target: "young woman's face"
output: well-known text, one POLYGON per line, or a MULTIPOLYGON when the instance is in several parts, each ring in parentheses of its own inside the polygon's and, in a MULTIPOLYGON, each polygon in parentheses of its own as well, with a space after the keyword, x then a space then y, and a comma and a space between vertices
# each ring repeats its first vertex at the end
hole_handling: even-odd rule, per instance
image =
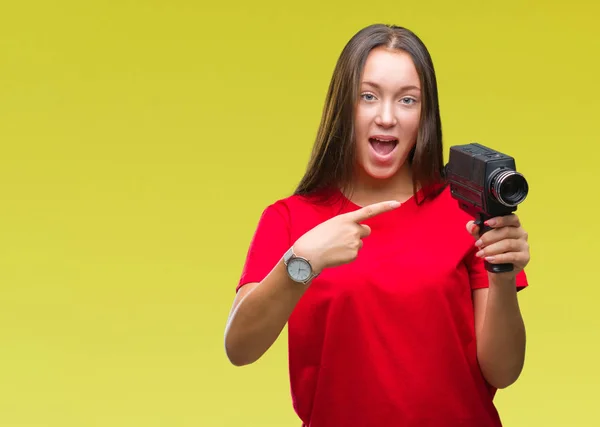
POLYGON ((369 177, 377 179, 386 179, 395 175, 403 166, 416 141, 420 121, 421 103, 420 80, 411 58, 407 52, 380 47, 371 51, 366 62, 360 84, 359 95, 355 111, 355 140, 358 164, 369 177))

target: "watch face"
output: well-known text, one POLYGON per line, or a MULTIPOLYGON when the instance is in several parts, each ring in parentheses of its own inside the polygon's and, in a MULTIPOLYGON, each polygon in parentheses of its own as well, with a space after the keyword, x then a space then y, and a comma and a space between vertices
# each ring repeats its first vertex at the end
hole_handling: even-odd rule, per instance
POLYGON ((306 280, 310 277, 311 273, 311 268, 309 264, 303 259, 298 258, 294 258, 288 263, 288 267, 287 269, 290 276, 294 281, 302 282, 306 280))

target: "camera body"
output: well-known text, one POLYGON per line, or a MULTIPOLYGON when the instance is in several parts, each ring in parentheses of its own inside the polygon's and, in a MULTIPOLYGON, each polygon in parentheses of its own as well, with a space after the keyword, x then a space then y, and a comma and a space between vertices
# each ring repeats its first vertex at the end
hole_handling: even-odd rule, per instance
MULTIPOLYGON (((517 206, 525 200, 529 191, 528 183, 524 176, 516 170, 515 159, 508 155, 494 150, 478 143, 450 146, 449 160, 445 168, 446 179, 449 185, 452 197, 457 200, 460 208, 475 218, 475 222, 480 228, 480 235, 490 230, 483 222, 493 217, 510 215, 517 210, 517 206)), ((493 272, 513 271, 513 264, 491 264, 485 261, 486 270, 493 272)))

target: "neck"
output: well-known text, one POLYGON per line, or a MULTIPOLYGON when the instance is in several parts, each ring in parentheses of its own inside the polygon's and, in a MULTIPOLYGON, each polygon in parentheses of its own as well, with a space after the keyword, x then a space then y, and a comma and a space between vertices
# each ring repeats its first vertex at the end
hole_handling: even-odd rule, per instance
POLYGON ((369 176, 361 170, 361 171, 352 183, 352 193, 347 195, 357 205, 363 206, 387 200, 396 200, 403 203, 414 195, 412 172, 410 165, 406 164, 392 177, 385 179, 376 179, 369 176))

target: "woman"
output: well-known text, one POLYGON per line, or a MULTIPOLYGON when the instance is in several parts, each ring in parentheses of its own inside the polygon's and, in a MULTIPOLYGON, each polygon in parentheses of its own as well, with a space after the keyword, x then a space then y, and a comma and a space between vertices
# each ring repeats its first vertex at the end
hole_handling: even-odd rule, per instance
POLYGON ((265 353, 288 322, 290 382, 294 407, 304 426, 316 427, 465 426, 481 427, 502 425, 492 400, 496 390, 510 385, 518 378, 524 362, 525 332, 516 293, 528 284, 523 269, 529 261, 527 236, 515 214, 490 220, 491 230, 478 239, 478 229, 450 195, 443 176, 443 153, 436 79, 429 53, 418 37, 404 28, 374 24, 358 32, 349 42, 339 58, 327 96, 322 120, 308 168, 294 194, 267 207, 260 219, 247 256, 226 330, 225 345, 228 357, 235 366, 253 363, 265 353), (483 261, 515 264, 513 272, 496 274, 486 272, 483 261))

